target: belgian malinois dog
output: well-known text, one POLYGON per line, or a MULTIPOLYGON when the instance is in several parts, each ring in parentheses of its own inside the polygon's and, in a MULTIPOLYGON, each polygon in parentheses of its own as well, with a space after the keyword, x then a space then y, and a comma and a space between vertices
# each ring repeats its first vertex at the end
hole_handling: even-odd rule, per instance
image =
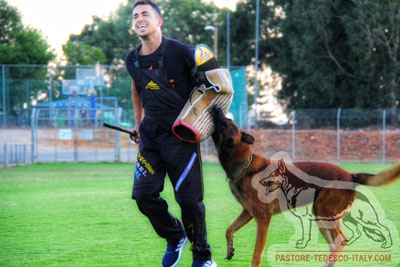
MULTIPOLYGON (((330 218, 330 224, 317 223, 319 230, 329 245, 330 251, 330 256, 336 256, 342 251, 348 240, 342 229, 342 217, 346 215, 357 194, 355 188, 358 184, 374 186, 384 185, 394 181, 400 176, 400 163, 376 175, 358 173, 352 174, 333 164, 316 162, 293 162, 295 168, 313 179, 308 180, 301 177, 295 172, 277 180, 277 176, 282 176, 282 163, 276 162, 252 151, 251 146, 255 141, 254 137, 243 131, 231 120, 226 118, 221 109, 216 106, 211 111, 215 128, 212 137, 218 153, 219 160, 228 178, 231 191, 243 208, 240 214, 226 230, 227 252, 226 259, 231 259, 234 255, 234 245, 233 241, 234 233, 254 218, 257 224, 257 236, 252 261, 252 267, 260 266, 263 253, 265 246, 269 224, 272 216, 289 209, 293 202, 288 204, 286 208, 280 205, 276 197, 272 196, 270 202, 260 201, 259 192, 253 178, 264 175, 264 177, 259 177, 257 184, 267 189, 264 194, 271 195, 277 192, 276 187, 288 191, 284 188, 289 182, 294 189, 294 194, 301 194, 302 189, 313 188, 315 193, 312 198, 304 197, 296 200, 296 207, 312 204, 312 213, 315 218, 330 218), (273 171, 266 174, 262 172, 272 166, 278 166, 273 171), (316 176, 321 183, 314 182, 316 176)), ((326 261, 325 266, 333 266, 335 261, 326 261)), ((333 260, 336 257, 328 257, 333 260)), ((295 196, 291 195, 292 201, 295 196)))

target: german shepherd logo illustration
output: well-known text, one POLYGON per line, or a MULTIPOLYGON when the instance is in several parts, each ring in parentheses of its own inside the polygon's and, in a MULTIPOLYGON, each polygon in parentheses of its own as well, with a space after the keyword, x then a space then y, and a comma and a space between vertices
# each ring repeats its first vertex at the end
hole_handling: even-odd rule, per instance
MULTIPOLYGON (((311 225, 312 221, 316 222, 318 226, 322 226, 329 229, 337 226, 336 220, 342 220, 343 224, 351 231, 352 235, 348 240, 341 240, 344 244, 351 245, 364 234, 373 241, 382 243, 381 247, 387 249, 392 246, 392 240, 389 228, 382 224, 379 219, 374 206, 365 195, 357 191, 355 200, 358 200, 350 209, 351 203, 348 208, 335 216, 326 217, 314 216, 312 210, 312 206, 306 206, 305 209, 298 209, 305 203, 309 203, 311 199, 316 199, 318 192, 318 187, 322 185, 307 183, 305 178, 304 183, 292 182, 295 175, 289 171, 283 159, 278 160, 278 167, 266 177, 258 182, 265 187, 265 194, 270 195, 277 189, 281 189, 285 198, 283 201, 286 205, 288 210, 299 219, 302 229, 302 236, 296 243, 296 248, 305 248, 311 239, 311 225)), ((353 187, 351 184, 348 188, 353 187)))

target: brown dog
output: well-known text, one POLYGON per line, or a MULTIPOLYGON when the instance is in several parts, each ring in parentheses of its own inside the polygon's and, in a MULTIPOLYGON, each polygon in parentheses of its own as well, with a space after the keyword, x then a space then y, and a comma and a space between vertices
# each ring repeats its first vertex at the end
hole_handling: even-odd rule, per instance
MULTIPOLYGON (((296 207, 312 203, 312 213, 315 218, 334 218, 329 226, 324 226, 324 223, 317 223, 320 231, 330 246, 331 256, 337 256, 347 243, 348 239, 342 231, 341 218, 347 212, 355 198, 356 193, 354 184, 360 184, 376 186, 390 183, 400 176, 400 163, 377 175, 361 174, 351 174, 335 165, 327 163, 305 162, 297 162, 292 164, 302 173, 306 173, 311 181, 306 181, 294 172, 281 178, 284 172, 282 163, 275 163, 270 159, 253 152, 249 146, 255 142, 254 137, 240 130, 232 120, 226 118, 220 108, 216 106, 211 111, 215 127, 212 137, 215 144, 220 162, 228 177, 232 193, 242 205, 243 211, 226 230, 227 250, 226 259, 231 259, 234 255, 234 246, 233 241, 234 233, 254 218, 257 224, 257 236, 252 261, 252 267, 260 266, 268 231, 268 227, 272 216, 285 210, 290 210, 294 202, 289 200, 287 208, 282 208, 275 196, 268 202, 260 201, 260 194, 254 185, 253 178, 259 175, 263 175, 263 171, 274 164, 278 166, 275 171, 270 172, 270 177, 260 177, 259 184, 267 188, 265 194, 273 194, 277 187, 281 188, 290 183, 294 193, 298 195, 306 189, 312 189, 315 194, 312 198, 304 198, 296 204, 296 207), (314 181, 318 176, 318 181, 322 182, 322 186, 314 181), (349 183, 348 187, 341 185, 349 183)), ((333 266, 335 261, 328 261, 324 266, 333 266)), ((289 190, 281 189, 289 194, 289 190)))

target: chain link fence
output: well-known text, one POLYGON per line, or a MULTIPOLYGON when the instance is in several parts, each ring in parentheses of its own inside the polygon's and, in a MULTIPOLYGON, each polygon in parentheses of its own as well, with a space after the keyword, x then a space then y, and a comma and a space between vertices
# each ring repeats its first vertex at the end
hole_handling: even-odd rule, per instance
MULTIPOLYGON (((278 152, 286 152, 296 161, 360 162, 398 162, 400 158, 400 132, 398 110, 327 109, 325 110, 297 110, 290 113, 288 123, 284 125, 275 125, 273 128, 271 123, 258 123, 265 128, 255 129, 244 129, 252 134, 256 139, 253 150, 265 156, 271 156, 278 152)), ((120 120, 123 112, 121 108, 107 109, 94 111, 88 110, 83 111, 77 107, 73 109, 52 109, 48 108, 34 109, 31 115, 32 124, 30 128, 11 128, 3 129, 0 138, 2 151, 0 155, 0 165, 5 166, 41 162, 74 162, 83 161, 87 162, 110 161, 135 162, 138 148, 136 144, 131 143, 128 135, 102 126, 104 122, 124 127, 120 120)), ((217 162, 218 158, 211 138, 201 143, 202 157, 204 162, 217 162)))
POLYGON ((268 128, 252 130, 252 134, 256 137, 255 150, 263 155, 270 156, 277 152, 284 151, 291 155, 293 160, 302 161, 356 162, 400 162, 400 118, 398 109, 306 109, 292 111, 289 115, 289 120, 288 124, 273 127, 267 123, 259 123, 259 125, 268 125, 268 128))
MULTIPOLYGON (((27 65, 4 65, 0 66, 0 84, 1 90, 0 99, 0 145, 3 145, 0 155, 0 166, 12 166, 21 164, 41 162, 80 161, 119 161, 132 162, 136 161, 137 145, 131 143, 127 135, 101 127, 103 122, 130 128, 135 124, 131 98, 131 80, 123 65, 69 66, 27 65), (83 73, 101 73, 95 77, 82 77, 83 73), (86 80, 101 80, 99 82, 83 85, 86 80), (72 84, 68 89, 65 84, 72 84)), ((244 67, 231 67, 232 81, 236 94, 230 111, 243 127, 247 125, 247 111, 246 72, 244 67)), ((217 159, 211 154, 212 146, 208 141, 203 144, 205 153, 204 160, 213 160, 217 159)))
MULTIPOLYGON (((41 65, 8 65, 2 64, 0 68, 0 127, 4 128, 13 127, 29 127, 31 123, 31 114, 33 108, 73 108, 71 99, 85 99, 91 102, 85 106, 88 108, 97 109, 101 106, 106 109, 109 108, 120 107, 123 111, 121 119, 121 123, 128 126, 135 124, 131 98, 131 79, 124 65, 95 65, 83 66, 73 65, 63 66, 59 65, 55 66, 41 65), (97 77, 86 77, 87 78, 94 78, 102 80, 102 85, 89 86, 88 84, 82 85, 86 79, 81 77, 84 71, 96 71, 99 73, 97 77), (77 89, 65 88, 65 81, 75 81, 77 89)), ((247 111, 246 72, 245 67, 231 66, 230 71, 232 76, 233 84, 237 96, 232 104, 231 112, 240 122, 241 127, 247 125, 247 111)))
MULTIPOLYGON (((131 100, 131 82, 124 66, 68 66, 26 65, 1 65, 0 84, 1 88, 0 139, 0 166, 10 166, 40 162, 83 161, 113 161, 136 162, 137 145, 131 143, 127 135, 102 127, 102 123, 106 122, 130 129, 135 124, 131 100), (83 69, 101 69, 104 85, 85 89, 86 95, 65 94, 62 81, 77 79, 77 73, 83 69)), ((356 162, 396 162, 400 160, 400 109, 318 109, 296 110, 287 114, 288 120, 286 124, 276 125, 263 116, 258 116, 258 129, 251 129, 251 114, 248 110, 245 67, 232 67, 231 72, 235 93, 232 105, 230 110, 236 123, 243 129, 251 132, 257 140, 252 149, 265 156, 270 156, 277 152, 285 151, 291 155, 294 160, 305 161, 356 162)), ((218 160, 211 138, 201 144, 203 161, 215 162, 218 160)))

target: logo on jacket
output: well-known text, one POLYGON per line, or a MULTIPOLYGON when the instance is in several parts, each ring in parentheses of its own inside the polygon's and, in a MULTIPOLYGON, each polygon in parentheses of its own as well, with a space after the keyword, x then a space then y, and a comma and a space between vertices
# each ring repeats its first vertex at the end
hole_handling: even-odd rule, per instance
POLYGON ((209 60, 214 57, 212 52, 208 47, 204 46, 200 46, 196 49, 200 50, 195 54, 196 60, 196 65, 199 66, 203 64, 209 60))
POLYGON ((151 80, 146 86, 145 89, 148 90, 159 90, 160 88, 160 86, 158 84, 151 80))

